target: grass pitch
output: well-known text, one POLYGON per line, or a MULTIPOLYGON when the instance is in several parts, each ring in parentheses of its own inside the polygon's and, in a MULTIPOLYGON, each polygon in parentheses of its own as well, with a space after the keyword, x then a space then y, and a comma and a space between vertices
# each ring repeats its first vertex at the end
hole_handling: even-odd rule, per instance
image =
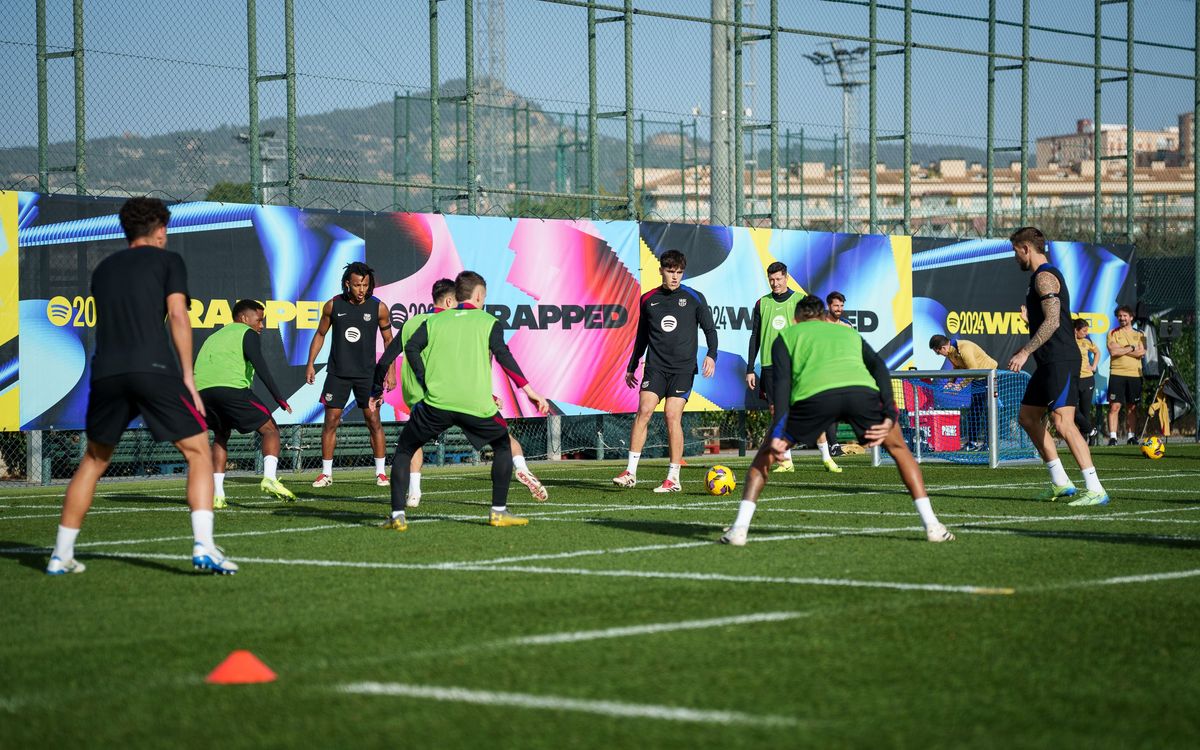
MULTIPOLYGON (((843 458, 844 474, 827 475, 813 455, 799 458, 796 473, 773 476, 743 549, 713 543, 735 514, 737 498, 712 498, 701 490, 706 461, 694 458, 683 474, 684 493, 655 495, 666 467, 645 461, 633 491, 611 486, 617 464, 536 464, 551 496, 538 505, 514 482, 510 507, 532 519, 526 528, 489 528, 487 469, 426 469, 423 500, 403 534, 375 528, 387 510, 386 493, 364 474, 337 473, 330 489, 310 489, 311 475, 280 477, 302 497, 292 505, 259 496, 256 479, 226 479, 231 508, 217 513, 217 540, 243 568, 236 577, 209 577, 190 571, 190 527, 179 481, 104 483, 76 549, 88 572, 54 579, 43 574, 63 488, 0 489, 0 747, 501 747, 524 748, 701 747, 1195 747, 1200 738, 1200 448, 1176 440, 1162 461, 1148 462, 1131 447, 1095 450, 1096 462, 1113 504, 1092 509, 1028 501, 1047 481, 1040 465, 998 469, 926 464, 934 509, 959 538, 950 544, 928 544, 893 467, 871 468, 867 457, 843 458), (208 672, 235 649, 249 649, 279 675, 272 684, 206 685, 208 672)), ((723 457, 742 477, 747 461, 723 457)))

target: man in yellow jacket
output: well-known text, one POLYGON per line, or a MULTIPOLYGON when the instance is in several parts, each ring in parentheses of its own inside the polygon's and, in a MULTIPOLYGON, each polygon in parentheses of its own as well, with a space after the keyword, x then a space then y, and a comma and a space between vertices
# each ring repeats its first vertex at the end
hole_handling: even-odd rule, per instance
MULTIPOLYGON (((929 344, 931 350, 947 359, 954 369, 975 370, 990 370, 998 368, 997 362, 976 344, 968 340, 959 338, 949 338, 941 334, 931 337, 929 344)), ((973 379, 951 381, 947 389, 956 390, 970 388, 971 400, 967 415, 966 434, 967 441, 966 450, 971 451, 983 450, 986 446, 986 407, 987 389, 985 380, 973 379)))

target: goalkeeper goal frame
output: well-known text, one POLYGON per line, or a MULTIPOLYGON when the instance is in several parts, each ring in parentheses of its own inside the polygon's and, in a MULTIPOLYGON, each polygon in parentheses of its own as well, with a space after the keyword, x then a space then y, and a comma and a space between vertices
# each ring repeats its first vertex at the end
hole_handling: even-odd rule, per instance
MULTIPOLYGON (((1037 459, 1036 449, 1015 423, 1015 414, 1029 377, 1027 373, 977 369, 971 370, 944 369, 940 370, 900 370, 891 372, 893 392, 900 415, 899 424, 918 463, 933 460, 969 464, 986 463, 991 469, 1005 464, 1023 463, 1037 459), (964 393, 978 394, 981 386, 986 417, 986 450, 972 451, 963 449, 961 437, 962 427, 972 415, 966 413, 978 407, 962 405, 938 407, 940 397, 956 397, 961 402, 964 393), (938 442, 932 433, 936 429, 951 429, 937 419, 958 410, 957 418, 959 450, 934 450, 938 442), (956 390, 935 387, 936 381, 967 380, 966 386, 956 390), (1002 416, 1014 425, 1001 425, 1002 416)), ((872 466, 879 466, 891 460, 882 448, 877 446, 872 449, 872 466)), ((975 403, 974 396, 968 395, 968 399, 975 403)))

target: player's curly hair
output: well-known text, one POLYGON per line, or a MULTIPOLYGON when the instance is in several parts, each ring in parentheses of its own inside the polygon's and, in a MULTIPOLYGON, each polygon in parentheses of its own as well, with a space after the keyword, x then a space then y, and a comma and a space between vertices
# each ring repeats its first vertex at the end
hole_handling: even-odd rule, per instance
POLYGON ((665 270, 685 270, 687 265, 686 257, 680 250, 666 250, 659 259, 660 267, 665 270))
POLYGON ((825 314, 825 307, 824 302, 820 297, 810 294, 802 298, 797 304, 795 311, 795 318, 797 322, 820 318, 823 318, 825 314))
POLYGON ((372 297, 376 284, 374 269, 365 263, 357 261, 346 264, 342 280, 342 296, 344 300, 349 301, 350 297, 349 287, 350 279, 352 274, 361 276, 368 279, 368 284, 367 297, 372 297))
POLYGON ((119 220, 127 240, 131 242, 136 239, 148 236, 160 227, 165 227, 169 225, 170 214, 164 202, 158 198, 146 197, 135 197, 126 201, 119 212, 119 220))

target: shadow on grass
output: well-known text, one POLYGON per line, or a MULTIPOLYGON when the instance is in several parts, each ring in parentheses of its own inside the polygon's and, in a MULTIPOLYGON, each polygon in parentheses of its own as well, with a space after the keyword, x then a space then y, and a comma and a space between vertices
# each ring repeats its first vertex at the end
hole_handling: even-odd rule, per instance
POLYGON ((130 492, 114 493, 96 497, 95 500, 101 502, 132 503, 150 503, 162 505, 174 505, 187 506, 186 495, 183 490, 170 490, 168 495, 155 495, 130 492))
POLYGON ((14 559, 23 566, 43 574, 52 551, 50 548, 21 541, 0 540, 0 558, 14 559))
MULTIPOLYGON (((0 540, 0 558, 16 559, 22 566, 43 574, 52 551, 50 548, 33 545, 23 542, 0 540)), ((76 558, 85 562, 92 560, 112 561, 160 572, 183 575, 192 575, 191 570, 158 561, 132 557, 91 554, 85 551, 77 551, 76 558)))
POLYGON ((1179 538, 1160 535, 1079 531, 1050 531, 1013 527, 961 525, 955 524, 954 530, 968 532, 972 530, 987 531, 1000 531, 1027 537, 1133 545, 1151 547, 1194 550, 1200 549, 1200 539, 1179 538))
POLYGON ((364 525, 369 525, 380 522, 386 514, 382 511, 370 512, 348 509, 326 508, 290 504, 273 510, 271 515, 277 517, 303 519, 311 518, 345 522, 349 525, 354 522, 358 522, 364 525))
POLYGON ((719 527, 708 528, 691 524, 657 520, 599 519, 588 519, 583 522, 590 525, 606 527, 624 531, 630 531, 653 534, 675 538, 702 540, 712 539, 715 531, 719 536, 719 527))

